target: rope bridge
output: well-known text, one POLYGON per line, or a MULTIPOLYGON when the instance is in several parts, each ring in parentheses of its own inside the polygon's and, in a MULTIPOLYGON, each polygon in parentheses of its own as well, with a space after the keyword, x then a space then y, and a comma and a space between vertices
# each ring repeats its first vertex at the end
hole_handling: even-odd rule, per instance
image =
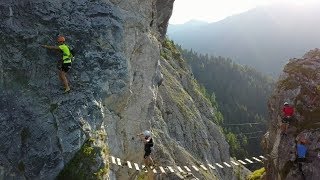
MULTIPOLYGON (((210 163, 206 164, 202 164, 198 166, 197 165, 181 166, 158 166, 152 169, 153 173, 160 173, 162 174, 179 172, 180 173, 193 172, 191 171, 199 172, 200 169, 207 171, 210 169, 216 170, 215 169, 231 168, 233 166, 245 165, 249 164, 258 163, 262 163, 263 160, 268 160, 263 156, 262 155, 258 157, 245 158, 244 160, 230 160, 230 162, 226 162, 210 164, 210 163)), ((145 170, 146 173, 147 171, 144 165, 140 165, 137 163, 132 162, 128 161, 123 161, 119 158, 113 157, 115 156, 110 156, 111 163, 117 166, 122 166, 120 167, 126 166, 130 169, 134 169, 137 171, 141 171, 145 170)))

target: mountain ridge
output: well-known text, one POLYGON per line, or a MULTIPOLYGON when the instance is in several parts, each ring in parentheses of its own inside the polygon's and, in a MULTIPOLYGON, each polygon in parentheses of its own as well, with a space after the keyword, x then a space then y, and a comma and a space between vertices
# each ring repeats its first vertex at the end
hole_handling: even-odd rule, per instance
POLYGON ((302 56, 305 51, 320 46, 318 39, 320 39, 319 30, 320 32, 320 26, 314 23, 320 16, 320 14, 315 7, 307 6, 307 9, 296 9, 284 6, 269 6, 265 7, 256 8, 247 12, 232 16, 221 21, 209 24, 200 28, 194 28, 190 29, 186 28, 180 31, 171 32, 169 24, 168 34, 169 37, 179 44, 181 44, 184 48, 193 49, 201 53, 206 53, 217 56, 229 57, 238 63, 251 66, 262 72, 277 76, 280 72, 281 68, 285 63, 284 59, 289 59, 298 56, 302 56))

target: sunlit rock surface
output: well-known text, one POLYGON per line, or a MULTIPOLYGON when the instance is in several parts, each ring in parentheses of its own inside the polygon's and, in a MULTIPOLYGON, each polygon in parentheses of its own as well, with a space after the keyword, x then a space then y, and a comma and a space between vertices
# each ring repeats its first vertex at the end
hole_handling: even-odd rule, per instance
MULTIPOLYGON (((127 179, 133 174, 125 168, 109 168, 107 154, 142 164, 143 144, 134 136, 145 129, 151 129, 154 136, 155 146, 154 160, 160 165, 211 163, 230 160, 228 146, 218 127, 214 123, 216 119, 214 110, 200 92, 186 64, 175 49, 164 41, 168 21, 171 15, 174 0, 22 0, 2 0, 0 4, 0 137, 0 179, 48 179, 63 178, 65 174, 75 168, 86 178, 127 179), (70 94, 64 94, 57 73, 56 63, 60 56, 53 51, 49 51, 41 47, 42 44, 53 45, 58 34, 65 36, 69 45, 74 49, 76 58, 68 75, 71 87, 70 94), (81 158, 87 160, 91 157, 98 163, 90 168, 81 167, 81 158)), ((202 172, 194 175, 201 179, 231 179, 235 177, 230 169, 208 172, 202 172)), ((162 176, 163 179, 171 179, 178 176, 162 176)))

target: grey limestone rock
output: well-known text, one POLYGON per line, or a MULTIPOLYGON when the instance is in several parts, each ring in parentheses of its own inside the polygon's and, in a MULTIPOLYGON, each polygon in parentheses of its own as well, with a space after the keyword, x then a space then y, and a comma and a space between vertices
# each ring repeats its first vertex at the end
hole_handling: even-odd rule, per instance
MULTIPOLYGON (((164 164, 172 164, 229 161, 228 145, 215 123, 215 113, 206 100, 199 92, 195 81, 183 60, 179 58, 161 58, 160 52, 167 49, 162 47, 168 21, 171 15, 174 0, 9 0, 0 0, 0 175, 0 179, 55 179, 83 146, 87 139, 94 138, 93 134, 100 131, 106 131, 107 135, 105 142, 109 149, 109 154, 142 164, 143 146, 135 135, 145 129, 151 129, 156 143, 155 152, 155 160, 164 164), (56 63, 60 56, 53 51, 48 51, 41 47, 42 44, 54 45, 57 35, 64 35, 69 45, 74 49, 76 58, 68 75, 72 90, 68 95, 62 92, 57 73, 56 63)), ((194 175, 201 179, 229 179, 233 177, 231 170, 220 170, 211 174, 201 173, 194 175)), ((113 179, 126 179, 132 174, 127 169, 109 169, 109 177, 102 177, 113 179)), ((92 168, 99 169, 99 165, 92 168)))

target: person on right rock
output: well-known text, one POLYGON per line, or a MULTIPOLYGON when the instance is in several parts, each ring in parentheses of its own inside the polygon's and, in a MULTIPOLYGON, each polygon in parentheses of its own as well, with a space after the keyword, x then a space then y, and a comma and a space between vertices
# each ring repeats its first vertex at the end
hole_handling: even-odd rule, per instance
POLYGON ((305 138, 300 137, 298 140, 296 148, 297 148, 296 152, 297 154, 297 158, 298 168, 302 175, 303 179, 305 179, 305 177, 304 173, 302 169, 303 164, 306 162, 306 157, 308 149, 307 146, 308 142, 309 141, 305 138))
POLYGON ((283 114, 282 115, 281 133, 281 135, 285 135, 286 137, 287 133, 289 124, 292 120, 294 113, 294 108, 291 106, 290 106, 288 102, 285 102, 282 111, 283 114))

